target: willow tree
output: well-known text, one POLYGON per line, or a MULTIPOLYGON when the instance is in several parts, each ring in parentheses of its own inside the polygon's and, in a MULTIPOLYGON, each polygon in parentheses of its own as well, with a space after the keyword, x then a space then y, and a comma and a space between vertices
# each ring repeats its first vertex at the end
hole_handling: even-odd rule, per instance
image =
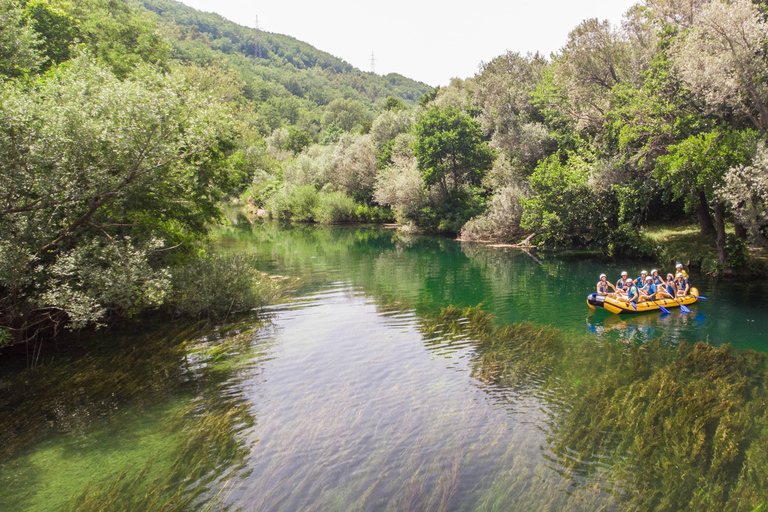
POLYGON ((0 90, 0 288, 0 327, 13 333, 17 342, 28 339, 40 331, 70 321, 75 327, 98 322, 108 315, 128 316, 139 309, 161 303, 167 291, 168 277, 162 266, 156 266, 158 250, 191 241, 205 233, 209 223, 219 215, 218 202, 227 177, 222 163, 227 149, 228 115, 210 93, 199 91, 178 74, 160 75, 147 68, 139 77, 123 81, 87 57, 81 57, 29 84, 7 83, 0 90))
POLYGON ((731 2, 713 2, 703 7, 694 24, 680 37, 673 50, 675 65, 680 77, 703 102, 708 111, 718 115, 730 111, 749 120, 754 128, 763 132, 768 131, 768 61, 764 51, 768 43, 768 27, 759 8, 749 0, 735 0, 731 2))

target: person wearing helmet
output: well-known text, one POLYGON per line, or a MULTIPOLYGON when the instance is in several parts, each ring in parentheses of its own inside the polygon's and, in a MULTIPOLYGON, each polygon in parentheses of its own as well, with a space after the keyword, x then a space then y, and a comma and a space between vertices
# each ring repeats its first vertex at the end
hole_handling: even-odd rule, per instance
POLYGON ((689 277, 687 273, 683 268, 683 264, 681 262, 677 262, 676 265, 676 273, 682 273, 684 278, 686 279, 690 278, 689 277))
POLYGON ((645 284, 646 278, 648 274, 646 270, 641 270, 641 275, 634 280, 636 286, 639 288, 643 287, 645 284))
POLYGON ((625 282, 625 286, 627 291, 627 300, 631 302, 637 303, 639 298, 639 291, 635 283, 632 279, 628 278, 625 282))
POLYGON ((616 293, 610 293, 608 287, 613 288, 614 292, 616 292, 616 287, 611 283, 607 279, 606 273, 599 276, 599 280, 596 287, 598 295, 614 297, 616 293))
POLYGON ((667 279, 659 288, 659 293, 662 297, 675 298, 677 290, 673 274, 667 274, 667 279))
POLYGON ((676 277, 675 282, 678 297, 687 295, 690 288, 690 284, 688 279, 684 275, 682 272, 678 272, 675 277, 676 277))
POLYGON ((657 286, 658 287, 664 284, 664 280, 659 276, 658 271, 657 269, 653 269, 650 275, 653 279, 653 284, 657 286))
POLYGON ((627 271, 623 271, 622 270, 620 279, 617 282, 615 287, 614 288, 618 294, 623 294, 625 293, 625 289, 626 287, 625 282, 628 277, 628 275, 627 271))
POLYGON ((639 291, 641 300, 652 300, 656 298, 657 287, 653 280, 652 276, 647 276, 645 284, 639 291))

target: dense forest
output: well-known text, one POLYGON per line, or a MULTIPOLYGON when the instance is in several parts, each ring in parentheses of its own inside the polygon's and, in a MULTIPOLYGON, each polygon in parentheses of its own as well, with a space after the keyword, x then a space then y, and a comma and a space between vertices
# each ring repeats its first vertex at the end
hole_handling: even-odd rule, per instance
POLYGON ((208 231, 221 218, 220 203, 238 199, 256 214, 282 220, 329 223, 396 221, 412 231, 460 233, 463 238, 515 241, 531 234, 542 247, 594 247, 614 256, 654 256, 659 251, 640 229, 647 224, 694 221, 717 248, 717 259, 702 263, 713 273, 746 265, 752 247, 768 251, 768 71, 766 7, 762 2, 646 0, 629 9, 619 27, 591 18, 574 27, 561 51, 549 57, 509 52, 481 65, 477 75, 436 89, 395 74, 383 76, 358 71, 345 62, 290 37, 249 29, 169 0, 0 0, 0 345, 21 343, 71 328, 108 323, 148 309, 165 309, 171 314, 212 316, 257 306, 279 290, 245 258, 210 255, 208 231))

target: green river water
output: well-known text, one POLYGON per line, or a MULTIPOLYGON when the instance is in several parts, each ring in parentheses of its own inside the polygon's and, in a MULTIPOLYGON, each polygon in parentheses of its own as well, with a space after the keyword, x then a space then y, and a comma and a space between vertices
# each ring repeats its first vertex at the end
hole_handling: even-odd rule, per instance
POLYGON ((299 279, 300 285, 285 303, 232 317, 222 324, 159 322, 80 337, 69 343, 82 350, 29 371, 0 370, 0 511, 115 510, 319 510, 639 510, 750 510, 768 506, 768 286, 765 282, 727 283, 693 274, 692 281, 708 299, 691 306, 691 313, 651 314, 625 318, 588 308, 585 301, 603 271, 614 281, 622 269, 638 276, 641 264, 628 261, 623 268, 579 254, 544 254, 491 248, 371 227, 254 226, 241 222, 220 232, 219 251, 255 253, 261 271, 299 279))

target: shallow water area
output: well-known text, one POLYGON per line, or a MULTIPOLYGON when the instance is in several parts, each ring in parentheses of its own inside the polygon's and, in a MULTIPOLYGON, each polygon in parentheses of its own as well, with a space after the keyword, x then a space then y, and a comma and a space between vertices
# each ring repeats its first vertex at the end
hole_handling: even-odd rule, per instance
POLYGON ((406 236, 391 230, 363 227, 240 225, 222 231, 219 250, 256 253, 261 271, 300 278, 302 285, 288 301, 219 325, 163 323, 112 335, 107 346, 71 363, 53 364, 27 373, 0 375, 0 510, 278 510, 447 510, 743 510, 747 512, 768 501, 768 374, 765 355, 746 348, 765 349, 764 283, 723 285, 695 276, 709 301, 694 305, 692 313, 650 314, 626 319, 590 310, 584 302, 604 264, 579 257, 495 250, 439 238, 406 236), (739 349, 715 347, 729 340, 739 349), (690 343, 709 336, 712 345, 690 343))

